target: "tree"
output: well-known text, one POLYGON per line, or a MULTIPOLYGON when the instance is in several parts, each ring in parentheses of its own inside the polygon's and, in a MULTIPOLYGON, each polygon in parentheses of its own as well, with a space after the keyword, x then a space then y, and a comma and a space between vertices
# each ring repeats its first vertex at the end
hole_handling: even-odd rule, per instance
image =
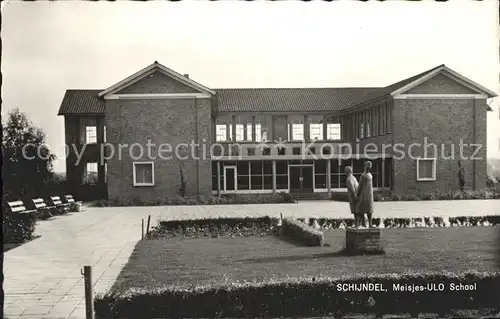
POLYGON ((51 178, 53 166, 52 163, 56 158, 45 144, 45 134, 41 129, 34 126, 28 118, 26 114, 19 111, 19 109, 15 109, 8 113, 7 122, 3 125, 2 130, 3 137, 2 144, 2 168, 4 195, 4 199, 11 200, 22 198, 26 196, 35 196, 43 194, 43 188, 47 181, 51 178))

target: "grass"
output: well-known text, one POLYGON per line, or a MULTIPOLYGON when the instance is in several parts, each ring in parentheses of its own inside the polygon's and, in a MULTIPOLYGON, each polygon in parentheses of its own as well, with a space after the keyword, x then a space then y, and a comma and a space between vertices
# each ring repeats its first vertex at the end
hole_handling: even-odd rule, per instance
POLYGON ((345 231, 339 230, 325 231, 325 247, 303 247, 273 236, 231 237, 187 239, 180 238, 145 240, 139 242, 111 290, 112 292, 123 291, 132 288, 153 289, 167 285, 199 285, 248 281, 262 281, 290 277, 350 277, 354 275, 380 275, 390 273, 455 272, 478 271, 484 272, 497 271, 497 260, 498 250, 497 237, 500 226, 488 227, 436 228, 394 229, 383 229, 382 238, 386 254, 378 256, 353 256, 347 257, 337 253, 344 248, 345 231))

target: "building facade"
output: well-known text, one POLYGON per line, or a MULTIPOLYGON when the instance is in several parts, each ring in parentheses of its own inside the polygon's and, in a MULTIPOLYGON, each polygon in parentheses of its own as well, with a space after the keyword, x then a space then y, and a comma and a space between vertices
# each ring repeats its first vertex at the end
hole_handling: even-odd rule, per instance
POLYGON ((142 201, 151 201, 179 196, 201 196, 287 192, 325 196, 345 189, 345 166, 352 165, 356 178, 362 173, 364 161, 371 160, 373 164, 374 187, 400 193, 430 192, 459 189, 458 172, 460 164, 465 169, 466 186, 472 189, 483 189, 486 182, 486 116, 488 109, 486 99, 493 97, 495 93, 443 65, 385 87, 319 88, 211 89, 156 62, 107 89, 99 90, 67 90, 58 113, 65 117, 65 136, 70 151, 66 160, 67 181, 75 194, 120 200, 135 198, 142 201))

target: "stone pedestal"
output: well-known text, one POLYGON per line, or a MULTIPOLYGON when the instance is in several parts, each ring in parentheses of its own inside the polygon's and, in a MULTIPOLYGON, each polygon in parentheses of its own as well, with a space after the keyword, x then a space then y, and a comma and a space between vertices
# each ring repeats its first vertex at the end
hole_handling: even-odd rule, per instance
POLYGON ((372 254, 383 253, 383 248, 381 242, 381 230, 377 228, 346 228, 346 252, 349 254, 372 254))

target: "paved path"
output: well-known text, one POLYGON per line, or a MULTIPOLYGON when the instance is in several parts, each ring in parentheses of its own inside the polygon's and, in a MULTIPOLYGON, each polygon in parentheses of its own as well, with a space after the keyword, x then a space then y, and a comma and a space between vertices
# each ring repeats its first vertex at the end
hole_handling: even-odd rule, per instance
MULTIPOLYGON (((160 219, 199 218, 221 216, 260 216, 264 215, 279 216, 282 212, 285 216, 302 217, 349 217, 347 203, 324 201, 315 201, 294 204, 243 205, 135 207, 95 208, 84 207, 84 212, 62 216, 46 221, 41 221, 37 226, 37 233, 42 237, 5 253, 4 270, 5 312, 6 318, 85 318, 83 277, 79 274, 84 265, 92 265, 93 271, 94 293, 101 293, 110 288, 129 257, 141 235, 141 220, 151 213, 153 225, 160 219)), ((375 212, 378 217, 456 216, 500 215, 500 200, 476 200, 471 201, 375 202, 375 212)))

